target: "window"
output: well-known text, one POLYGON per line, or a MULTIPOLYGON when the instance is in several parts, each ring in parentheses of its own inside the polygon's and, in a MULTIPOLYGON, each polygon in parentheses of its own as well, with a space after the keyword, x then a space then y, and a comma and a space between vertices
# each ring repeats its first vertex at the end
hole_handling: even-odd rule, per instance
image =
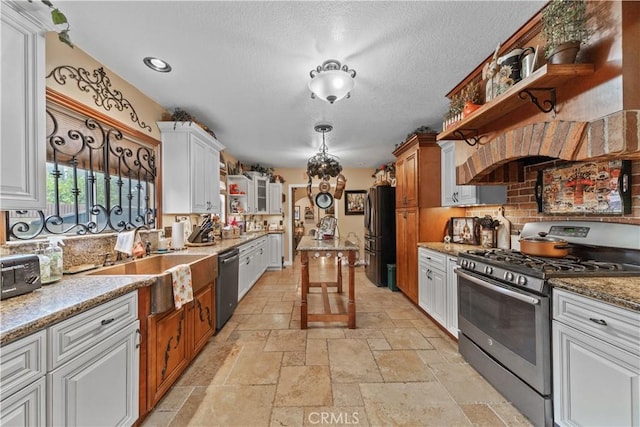
POLYGON ((47 208, 43 211, 9 211, 9 239, 25 240, 48 234, 92 234, 119 231, 143 225, 154 227, 156 218, 155 183, 156 174, 155 161, 156 157, 154 145, 125 134, 118 129, 90 117, 84 117, 74 111, 55 104, 47 104, 47 208))

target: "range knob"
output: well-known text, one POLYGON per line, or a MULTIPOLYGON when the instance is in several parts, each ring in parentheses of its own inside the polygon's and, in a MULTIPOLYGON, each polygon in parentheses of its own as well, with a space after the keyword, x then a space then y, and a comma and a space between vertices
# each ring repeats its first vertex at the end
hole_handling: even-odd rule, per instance
POLYGON ((521 286, 525 286, 527 282, 527 278, 524 276, 518 276, 517 283, 521 286))
POLYGON ((464 259, 461 262, 461 266, 466 268, 468 265, 468 260, 464 259))
POLYGON ((490 275, 493 273, 493 268, 490 266, 485 266, 484 271, 485 274, 490 275))
POLYGON ((476 266, 475 262, 471 261, 469 263, 469 268, 473 270, 475 270, 476 266))
POLYGON ((509 271, 508 271, 504 273, 504 279, 511 282, 512 280, 513 282, 514 277, 513 273, 509 271))

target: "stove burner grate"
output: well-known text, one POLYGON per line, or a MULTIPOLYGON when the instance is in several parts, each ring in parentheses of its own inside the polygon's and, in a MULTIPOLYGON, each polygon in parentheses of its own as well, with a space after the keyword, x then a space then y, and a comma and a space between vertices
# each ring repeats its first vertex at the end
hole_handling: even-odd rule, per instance
POLYGON ((578 257, 570 255, 562 258, 556 258, 542 257, 527 255, 517 251, 494 249, 490 250, 474 250, 468 251, 468 253, 485 258, 504 265, 518 265, 547 273, 550 272, 590 272, 598 270, 617 271, 626 270, 621 264, 609 262, 603 262, 592 260, 588 260, 584 261, 578 257))

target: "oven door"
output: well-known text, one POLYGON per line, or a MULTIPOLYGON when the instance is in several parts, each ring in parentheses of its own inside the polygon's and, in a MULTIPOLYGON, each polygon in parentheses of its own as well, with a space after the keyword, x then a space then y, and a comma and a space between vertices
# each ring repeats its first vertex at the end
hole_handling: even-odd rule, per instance
POLYGON ((462 269, 457 269, 459 306, 458 321, 459 330, 492 357, 542 395, 551 395, 550 320, 549 297, 530 293, 462 269))

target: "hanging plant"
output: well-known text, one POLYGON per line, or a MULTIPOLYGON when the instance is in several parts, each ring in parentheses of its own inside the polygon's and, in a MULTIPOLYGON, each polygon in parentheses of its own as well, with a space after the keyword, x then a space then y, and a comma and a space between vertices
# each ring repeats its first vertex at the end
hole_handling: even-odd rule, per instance
MULTIPOLYGON (((59 40, 72 48, 74 47, 71 41, 69 34, 70 29, 70 25, 65 15, 48 0, 42 0, 40 1, 51 9, 52 23, 57 26, 66 24, 66 28, 63 29, 57 32, 59 40)), ((33 0, 27 0, 32 4, 33 0)))

